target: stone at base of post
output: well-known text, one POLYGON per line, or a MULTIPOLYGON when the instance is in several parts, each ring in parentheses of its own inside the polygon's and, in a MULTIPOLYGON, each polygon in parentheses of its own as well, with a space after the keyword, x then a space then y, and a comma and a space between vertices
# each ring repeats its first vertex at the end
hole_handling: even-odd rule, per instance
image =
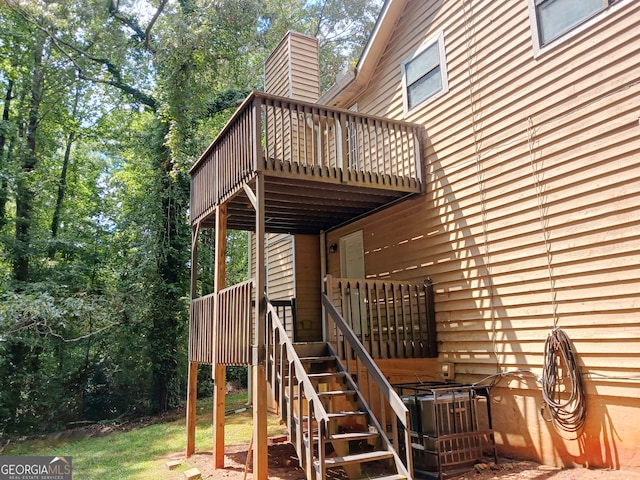
POLYGON ((267 480, 268 476, 268 457, 267 434, 267 390, 266 373, 264 365, 252 366, 253 380, 253 422, 254 426, 253 433, 253 480, 267 480))

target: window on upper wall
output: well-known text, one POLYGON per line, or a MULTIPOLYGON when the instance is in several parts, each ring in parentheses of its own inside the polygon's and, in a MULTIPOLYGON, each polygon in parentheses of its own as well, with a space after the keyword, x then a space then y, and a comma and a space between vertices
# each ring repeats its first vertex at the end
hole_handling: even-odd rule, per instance
POLYGON ((605 11, 611 5, 620 0, 529 0, 535 45, 539 49, 580 26, 599 13, 605 11))
POLYGON ((447 77, 444 38, 444 33, 442 32, 423 44, 413 55, 402 62, 403 96, 405 115, 428 101, 441 95, 448 91, 448 81, 447 77))

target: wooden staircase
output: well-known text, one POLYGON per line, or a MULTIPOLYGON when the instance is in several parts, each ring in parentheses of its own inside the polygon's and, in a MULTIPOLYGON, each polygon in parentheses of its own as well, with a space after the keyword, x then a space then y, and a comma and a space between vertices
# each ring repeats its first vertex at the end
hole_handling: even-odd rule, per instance
MULTIPOLYGON (((361 390, 364 386, 358 384, 358 376, 348 370, 349 362, 344 362, 328 343, 291 343, 273 307, 268 303, 267 312, 267 378, 279 407, 279 412, 288 429, 290 442, 294 445, 302 468, 309 480, 341 479, 364 479, 397 480, 410 479, 411 463, 410 453, 406 456, 407 437, 399 435, 398 423, 407 425, 408 417, 398 419, 396 415, 385 411, 399 408, 385 406, 382 397, 375 401, 382 413, 371 407, 372 401, 361 390)), ((370 396, 374 382, 367 381, 366 388, 370 396)), ((387 383, 386 395, 393 391, 387 383)))
POLYGON ((267 301, 265 334, 267 382, 278 405, 281 418, 287 425, 290 441, 296 449, 300 465, 305 470, 307 480, 350 479, 410 480, 413 468, 409 427, 409 411, 350 328, 332 306, 324 294, 323 303, 329 315, 325 319, 328 327, 341 334, 340 355, 330 343, 292 343, 273 305, 267 301))
MULTIPOLYGON (((327 415, 329 421, 327 433, 320 446, 317 426, 312 423, 313 432, 307 428, 303 429, 303 441, 305 448, 315 448, 313 464, 316 479, 322 471, 327 471, 327 478, 335 477, 355 479, 359 478, 406 479, 406 476, 399 474, 393 460, 393 452, 384 447, 377 428, 373 424, 371 415, 355 383, 326 343, 302 343, 293 345, 327 415), (318 448, 324 448, 324 469, 320 464, 317 453, 318 448)), ((308 412, 296 410, 296 404, 286 394, 283 409, 292 409, 294 422, 298 424, 308 425, 308 412)), ((294 388, 294 401, 298 394, 294 388)))

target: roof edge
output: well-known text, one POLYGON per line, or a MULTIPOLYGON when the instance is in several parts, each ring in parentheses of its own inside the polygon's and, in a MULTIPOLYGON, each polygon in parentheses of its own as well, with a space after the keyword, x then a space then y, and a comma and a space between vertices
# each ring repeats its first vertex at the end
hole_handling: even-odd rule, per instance
POLYGON ((334 85, 327 90, 317 102, 322 104, 335 103, 342 94, 348 92, 353 95, 369 83, 378 61, 386 46, 404 9, 407 0, 385 0, 373 30, 366 44, 355 69, 351 69, 337 79, 334 85), (353 77, 348 82, 349 76, 353 77))

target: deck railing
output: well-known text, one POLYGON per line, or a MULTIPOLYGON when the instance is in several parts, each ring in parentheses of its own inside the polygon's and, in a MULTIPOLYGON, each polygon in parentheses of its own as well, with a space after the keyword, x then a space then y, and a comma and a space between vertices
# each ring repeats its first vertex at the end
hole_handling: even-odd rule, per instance
MULTIPOLYGON (((433 292, 433 287, 430 281, 416 282, 364 279, 338 278, 327 276, 326 283, 327 293, 333 304, 368 351, 373 358, 421 358, 438 357, 433 292)), ((328 330, 327 335, 329 340, 342 347, 344 340, 336 330, 328 330)))
POLYGON ((307 472, 307 478, 325 478, 325 445, 328 433, 329 418, 325 409, 299 358, 273 305, 268 302, 266 316, 266 340, 267 362, 266 366, 267 380, 274 390, 274 396, 280 407, 280 415, 288 427, 290 442, 295 446, 302 468, 307 472), (314 474, 314 456, 317 462, 317 469, 314 474))
POLYGON ((323 293, 322 302, 326 313, 325 322, 328 331, 335 332, 329 336, 328 342, 347 372, 354 380, 361 395, 362 400, 371 414, 371 421, 379 433, 383 441, 392 453, 399 472, 410 478, 409 472, 413 472, 411 440, 409 412, 402 400, 377 366, 373 359, 358 339, 353 331, 343 318, 327 295, 323 293))
POLYGON ((191 170, 192 179, 191 218, 195 220, 208 213, 214 206, 222 203, 241 188, 242 183, 259 171, 275 174, 294 176, 311 176, 321 180, 357 184, 365 184, 411 192, 420 191, 422 183, 422 127, 411 123, 392 120, 255 92, 250 94, 191 170))
POLYGON ((212 364, 215 358, 216 363, 226 365, 249 365, 251 347, 253 319, 253 280, 251 279, 220 291, 216 302, 216 293, 191 300, 189 339, 189 361, 206 364, 212 364), (218 311, 216 326, 214 313, 216 306, 218 311))
POLYGON ((253 307, 254 283, 253 278, 222 290, 218 293, 218 330, 216 346, 216 363, 226 365, 249 365, 251 361, 251 348, 253 329, 254 311, 253 307))
POLYGON ((215 298, 215 294, 211 294, 191 300, 189 334, 189 348, 188 353, 189 361, 204 364, 213 364, 213 358, 214 318, 215 298))

